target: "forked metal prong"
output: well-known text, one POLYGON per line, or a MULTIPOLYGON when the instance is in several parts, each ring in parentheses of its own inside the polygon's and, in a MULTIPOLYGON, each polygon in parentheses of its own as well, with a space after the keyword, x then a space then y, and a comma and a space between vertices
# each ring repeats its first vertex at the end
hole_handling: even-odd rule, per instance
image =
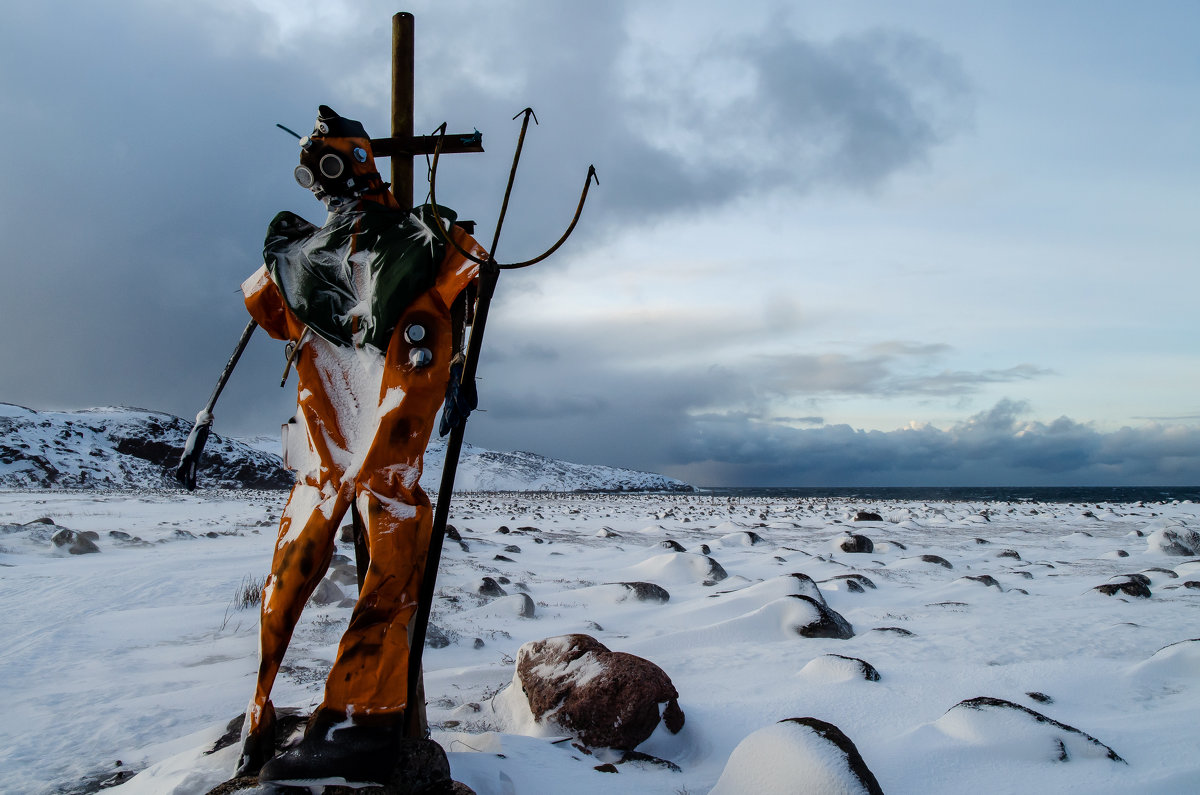
POLYGON ((437 211, 436 188, 436 179, 438 162, 446 132, 447 123, 443 122, 434 133, 439 137, 435 148, 429 174, 430 192, 430 202, 439 234, 462 256, 486 268, 494 268, 501 270, 524 268, 542 261, 552 255, 572 234, 580 218, 592 180, 599 184, 594 165, 590 165, 575 213, 565 232, 553 245, 537 257, 509 264, 503 264, 496 261, 495 252, 506 213, 530 117, 537 124, 537 119, 532 108, 526 108, 512 119, 524 116, 500 214, 497 222, 493 240, 486 260, 475 256, 461 247, 448 233, 437 211))

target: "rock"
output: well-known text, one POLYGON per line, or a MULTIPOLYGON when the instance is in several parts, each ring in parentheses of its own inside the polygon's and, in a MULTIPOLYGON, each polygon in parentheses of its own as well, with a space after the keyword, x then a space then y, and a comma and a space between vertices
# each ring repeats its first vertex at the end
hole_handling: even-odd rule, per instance
POLYGON ((512 554, 517 554, 521 553, 521 548, 517 545, 511 544, 504 547, 504 552, 512 554))
POLYGON ((732 753, 711 795, 793 795, 797 793, 862 793, 866 795, 884 795, 881 787, 851 740, 836 726, 811 717, 787 719, 754 732, 741 741, 732 753))
POLYGON ((1142 573, 1148 573, 1161 574, 1170 579, 1176 579, 1179 575, 1172 570, 1159 567, 1153 567, 1144 569, 1142 573))
POLYGON ((644 582, 622 582, 615 584, 623 586, 631 592, 634 598, 638 601, 646 602, 665 603, 669 601, 670 595, 668 591, 660 586, 652 583, 644 582))
POLYGON ((631 750, 652 735, 661 720, 670 732, 677 733, 684 725, 684 715, 678 704, 678 693, 667 674, 652 662, 630 654, 611 651, 593 637, 582 634, 571 634, 523 644, 517 654, 516 678, 536 719, 551 723, 588 746, 631 750))
POLYGON ((496 597, 507 596, 507 593, 495 579, 485 576, 477 588, 477 593, 482 596, 489 597, 496 597))
POLYGON ((1001 591, 1002 589, 998 581, 993 576, 984 574, 986 575, 971 575, 965 576, 959 579, 977 582, 988 587, 994 587, 1001 591))
POLYGON ((1038 691, 1030 691, 1026 693, 1026 695, 1039 703, 1050 704, 1054 703, 1053 698, 1046 694, 1038 691))
POLYGON ((1018 552, 1014 550, 1010 549, 1005 549, 998 553, 995 557, 1002 558, 1012 558, 1018 560, 1022 560, 1018 552))
POLYGON ((517 598, 520 598, 520 604, 517 608, 517 615, 522 618, 534 618, 536 614, 536 607, 534 602, 528 594, 523 592, 516 595, 517 598))
POLYGON ((1193 556, 1200 555, 1200 533, 1185 527, 1163 528, 1152 533, 1147 539, 1148 550, 1171 556, 1193 556))
POLYGON ((56 549, 65 551, 72 555, 99 553, 100 549, 91 538, 66 528, 61 528, 51 536, 51 542, 56 549))
POLYGON ((826 654, 812 660, 801 669, 801 674, 817 677, 829 682, 859 679, 875 682, 880 681, 880 675, 877 669, 869 663, 859 658, 835 654, 826 654))
POLYGON ((493 560, 501 562, 515 562, 513 559, 501 554, 498 554, 494 556, 493 560))
POLYGON ((899 627, 887 626, 885 627, 877 627, 872 629, 872 631, 885 632, 893 633, 903 637, 911 637, 915 634, 909 630, 899 627))
POLYGON ((857 593, 865 592, 865 589, 876 589, 877 587, 874 582, 864 575, 855 573, 851 574, 836 575, 822 582, 827 582, 840 580, 845 582, 849 591, 857 593))
MULTIPOLYGON (((328 579, 339 585, 352 585, 356 587, 358 582, 357 571, 357 565, 347 559, 347 562, 336 562, 331 566, 327 575, 328 579)), ((346 557, 344 556, 334 556, 337 557, 346 557)))
POLYGON ((1192 580, 1188 580, 1183 583, 1183 587, 1189 589, 1200 590, 1200 581, 1192 580))
POLYGON ((814 616, 805 623, 793 625, 791 629, 803 637, 814 638, 825 638, 848 639, 854 636, 853 628, 845 618, 822 602, 805 595, 796 594, 783 598, 801 600, 810 605, 816 612, 814 616))
POLYGON ((707 579, 705 584, 713 584, 727 578, 728 574, 721 564, 714 559, 706 556, 709 566, 709 570, 707 574, 707 579))
POLYGON ((1148 586, 1138 580, 1130 579, 1122 582, 1102 584, 1092 589, 1106 595, 1113 596, 1118 594, 1122 594, 1139 598, 1151 598, 1152 594, 1148 586))
POLYGON ((447 647, 452 643, 451 639, 447 632, 436 624, 430 623, 426 627, 426 637, 425 644, 428 648, 439 649, 447 647))
POLYGON ((973 746, 986 746, 990 752, 1036 761, 1040 760, 1066 762, 1079 757, 1106 758, 1115 762, 1126 762, 1113 749, 1086 733, 1019 704, 992 697, 978 697, 959 702, 931 725, 948 736, 973 746))
POLYGON ((795 584, 798 588, 798 592, 808 596, 821 603, 826 604, 824 598, 816 582, 806 575, 798 572, 794 572, 784 576, 791 578, 797 582, 795 584))
POLYGON ((630 763, 640 766, 654 766, 661 767, 676 773, 682 772, 682 769, 676 764, 668 760, 634 750, 629 751, 625 751, 621 759, 617 764, 625 764, 630 763))
POLYGON ((452 525, 447 524, 445 530, 445 536, 450 539, 456 542, 461 542, 462 538, 458 530, 452 525))
POLYGON ((872 553, 874 550, 874 544, 870 539, 863 535, 851 534, 847 533, 838 540, 837 545, 840 550, 845 553, 872 553))
POLYGON ((986 545, 991 543, 989 540, 978 537, 974 538, 974 542, 979 545, 986 545))
POLYGON ((946 560, 940 556, 929 554, 923 554, 917 558, 923 562, 939 565, 949 569, 953 569, 953 566, 946 560))
POLYGON ((857 511, 851 521, 860 522, 870 521, 873 522, 880 522, 884 521, 881 515, 875 512, 863 511, 857 511))
POLYGON ((342 601, 345 597, 345 595, 338 586, 329 579, 321 579, 309 600, 311 603, 320 606, 324 606, 336 603, 342 601))
POLYGON ((681 552, 686 551, 684 547, 679 543, 671 539, 667 539, 659 542, 659 546, 672 551, 681 552))

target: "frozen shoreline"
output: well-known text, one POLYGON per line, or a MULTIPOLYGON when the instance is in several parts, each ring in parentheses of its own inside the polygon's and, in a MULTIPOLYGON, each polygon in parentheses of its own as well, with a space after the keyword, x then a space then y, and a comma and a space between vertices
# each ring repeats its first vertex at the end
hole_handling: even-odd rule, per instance
MULTIPOLYGON (((734 747, 748 734, 785 718, 810 715, 837 725, 853 740, 886 793, 1049 790, 1190 792, 1200 786, 1200 763, 1194 756, 1194 716, 1200 708, 1200 652, 1189 648, 1165 661, 1156 651, 1200 635, 1200 591, 1182 584, 1200 579, 1200 562, 1165 554, 1148 541, 1157 529, 1200 527, 1200 506, 1192 504, 933 503, 852 499, 773 499, 686 494, 462 494, 451 518, 470 550, 448 543, 432 620, 452 642, 426 652, 426 687, 434 736, 449 752, 455 776, 482 792, 566 791, 705 792, 714 785, 734 747), (592 771, 598 761, 528 732, 498 694, 512 679, 512 659, 521 643, 570 632, 588 632, 611 648, 647 657, 665 670, 678 688, 687 723, 678 737, 657 733, 640 749, 675 762, 683 771, 625 765, 617 777, 592 771), (983 695, 1023 704, 1102 740, 1129 763, 1083 758, 1057 763, 1016 729, 966 733, 943 717, 956 703, 983 695), (849 640, 802 638, 768 621, 763 585, 794 572, 812 576, 830 605, 854 626, 849 640), (537 605, 536 618, 519 618, 504 599, 486 600, 475 592, 482 576, 506 577, 510 595, 525 587, 537 605), (654 582, 671 593, 667 604, 617 601, 598 584, 631 580, 654 582), (711 586, 678 564, 703 543, 730 576, 711 586), (865 659, 880 671, 880 682, 850 681, 822 661, 828 653, 865 659), (1149 599, 1103 596, 1094 587, 1139 571, 1151 579, 1149 599), (836 545, 845 529, 873 539, 872 554, 843 554, 836 545), (878 586, 855 594, 836 575, 857 572, 878 586), (852 522, 857 511, 876 511, 882 522, 852 522), (1048 693, 1054 703, 1031 703, 1027 692, 1048 693), (668 538, 690 551, 676 554, 659 545, 668 538), (935 554, 953 568, 921 560, 935 554), (994 577, 995 587, 965 577, 994 577)), ((101 554, 61 557, 27 531, 8 529, 0 538, 0 596, 10 632, 0 671, 11 692, 11 718, 0 732, 0 763, 14 792, 50 791, 110 770, 152 768, 113 792, 168 792, 191 772, 190 792, 226 778, 231 760, 199 753, 244 706, 253 682, 257 617, 230 604, 243 578, 265 574, 283 492, 107 493, 0 491, 0 525, 21 525, 45 517, 71 530, 99 532, 101 554), (113 530, 142 538, 147 546, 119 543, 113 530)), ((275 703, 308 708, 320 698, 322 679, 350 610, 310 605, 293 642, 275 703)))

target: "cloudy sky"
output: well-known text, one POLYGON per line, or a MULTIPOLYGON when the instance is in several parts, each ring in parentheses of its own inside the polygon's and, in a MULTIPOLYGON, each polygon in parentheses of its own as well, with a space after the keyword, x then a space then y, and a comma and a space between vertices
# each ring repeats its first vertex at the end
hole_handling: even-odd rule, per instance
MULTIPOLYGON (((511 261, 537 254, 565 228, 590 163, 600 177, 576 236, 549 262, 501 277, 481 369, 481 407, 468 429, 470 443, 659 471, 707 485, 1197 484, 1200 469, 1200 6, 1192 3, 1044 2, 595 2, 410 0, 417 27, 416 130, 483 131, 486 153, 445 158, 437 194, 490 239, 519 126, 511 116, 532 105, 542 125, 530 131, 498 259, 511 261)), ((390 100, 390 18, 396 5, 366 0, 123 0, 106 4, 44 0, 8 6, 0 33, 0 100, 4 157, 0 313, 0 400, 45 409, 129 404, 189 416, 202 406, 246 319, 237 285, 259 265, 266 222, 284 208, 320 222, 323 208, 292 181, 297 145, 275 123, 306 132, 322 102, 386 135, 390 100)), ((218 433, 272 434, 294 405, 294 381, 280 390, 281 344, 257 337, 217 408, 218 433)))

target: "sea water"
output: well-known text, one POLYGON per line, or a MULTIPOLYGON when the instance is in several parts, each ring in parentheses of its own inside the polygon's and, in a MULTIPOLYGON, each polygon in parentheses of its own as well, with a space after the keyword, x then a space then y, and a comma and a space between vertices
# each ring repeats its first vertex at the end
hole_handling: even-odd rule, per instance
POLYGON ((970 502, 1029 502, 1093 504, 1100 503, 1123 503, 1200 502, 1200 486, 1066 486, 1016 486, 968 487, 952 486, 900 487, 700 487, 699 493, 712 496, 754 499, 809 499, 838 498, 872 500, 896 500, 910 502, 943 501, 970 502))

